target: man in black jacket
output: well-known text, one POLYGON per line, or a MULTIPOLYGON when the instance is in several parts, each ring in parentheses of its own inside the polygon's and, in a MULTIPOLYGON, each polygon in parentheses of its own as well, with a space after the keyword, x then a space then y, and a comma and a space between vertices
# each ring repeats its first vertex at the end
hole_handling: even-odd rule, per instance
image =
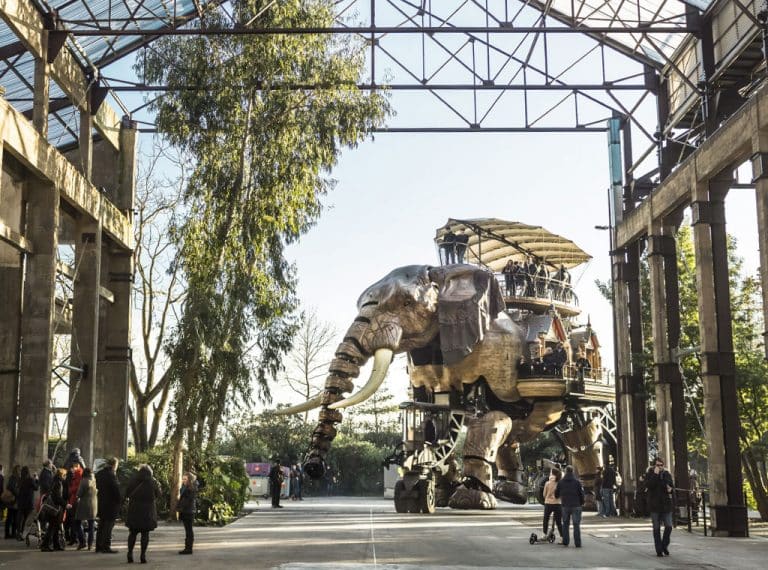
POLYGON ((272 500, 272 508, 283 508, 279 503, 284 477, 282 470, 280 459, 274 458, 274 463, 269 472, 270 492, 272 500))
POLYGON ((567 547, 569 543, 569 527, 572 518, 573 521, 573 528, 574 544, 576 548, 581 548, 581 541, 580 526, 582 515, 582 507, 584 504, 584 491, 581 482, 575 477, 573 467, 569 465, 565 467, 565 475, 558 483, 555 492, 555 497, 561 499, 562 511, 563 545, 567 547))
POLYGON ((98 507, 97 514, 99 521, 96 542, 96 552, 105 553, 117 553, 117 550, 112 549, 112 532, 121 504, 120 490, 116 472, 118 465, 118 459, 113 457, 107 460, 106 465, 96 473, 96 482, 98 493, 98 507))
POLYGON ((658 558, 669 554, 668 549, 672 527, 672 494, 674 490, 674 484, 671 474, 664 467, 664 461, 658 456, 654 462, 654 467, 649 469, 645 477, 645 485, 647 504, 652 519, 654 543, 658 558), (664 532, 662 537, 660 531, 662 521, 664 525, 664 532))

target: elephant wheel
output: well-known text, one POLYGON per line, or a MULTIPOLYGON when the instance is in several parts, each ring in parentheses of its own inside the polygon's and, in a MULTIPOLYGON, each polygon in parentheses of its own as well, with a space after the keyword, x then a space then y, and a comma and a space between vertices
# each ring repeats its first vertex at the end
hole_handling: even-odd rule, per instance
POLYGON ((436 502, 436 495, 434 482, 430 480, 426 480, 420 484, 419 495, 419 504, 421 512, 425 514, 431 514, 435 512, 436 502))
POLYGON ((395 485, 394 492, 394 499, 395 509, 397 513, 404 513, 408 512, 409 503, 412 501, 403 497, 403 494, 405 490, 405 486, 403 481, 397 481, 395 485))

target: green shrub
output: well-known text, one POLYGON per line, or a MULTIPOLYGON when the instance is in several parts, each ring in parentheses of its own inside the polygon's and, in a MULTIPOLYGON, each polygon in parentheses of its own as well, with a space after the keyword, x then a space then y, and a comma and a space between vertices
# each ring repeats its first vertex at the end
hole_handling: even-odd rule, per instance
MULTIPOLYGON (((235 518, 242 510, 249 492, 249 480, 242 460, 218 456, 211 453, 203 452, 186 456, 184 470, 192 471, 197 475, 201 485, 198 495, 196 521, 201 524, 223 525, 235 518)), ((128 482, 138 469, 138 465, 146 463, 151 466, 163 494, 156 504, 159 518, 170 517, 170 502, 172 462, 172 450, 168 444, 161 444, 145 453, 141 453, 120 463, 118 470, 118 476, 123 497, 128 482)), ((124 519, 125 504, 122 513, 124 519)))

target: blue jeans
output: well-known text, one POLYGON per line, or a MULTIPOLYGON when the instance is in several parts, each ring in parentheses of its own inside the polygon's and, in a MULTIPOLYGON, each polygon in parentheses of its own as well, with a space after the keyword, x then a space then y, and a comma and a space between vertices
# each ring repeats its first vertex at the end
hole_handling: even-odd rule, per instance
POLYGON ((602 514, 606 516, 618 516, 614 500, 614 493, 612 489, 606 488, 601 488, 602 502, 602 506, 603 510, 602 514))
POLYGON ((651 512, 651 516, 653 528, 653 535, 655 548, 657 554, 660 554, 667 549, 670 543, 670 537, 673 525, 672 520, 672 512, 666 513, 651 512), (663 537, 661 536, 660 529, 662 522, 664 525, 664 530, 663 537))
POLYGON ((573 521, 573 527, 574 543, 576 547, 581 547, 581 541, 580 526, 582 515, 582 507, 569 507, 563 506, 562 509, 563 545, 569 545, 569 529, 571 518, 573 521))

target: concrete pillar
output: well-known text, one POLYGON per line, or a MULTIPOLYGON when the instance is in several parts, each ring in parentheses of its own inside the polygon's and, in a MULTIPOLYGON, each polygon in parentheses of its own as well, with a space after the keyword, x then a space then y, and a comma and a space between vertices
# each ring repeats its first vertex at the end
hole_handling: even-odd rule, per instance
MULTIPOLYGON (((614 323, 616 352, 616 405, 619 453, 618 466, 624 481, 624 492, 621 496, 621 508, 626 512, 633 512, 636 508, 634 501, 634 492, 637 488, 639 476, 644 473, 647 461, 647 435, 646 404, 642 379, 642 371, 633 366, 632 356, 638 336, 637 330, 641 325, 638 312, 639 298, 639 288, 637 284, 637 260, 639 253, 639 244, 632 244, 627 252, 615 252, 613 256, 614 323)), ((640 344, 643 338, 640 332, 640 344)))
POLYGON ((704 414, 708 443, 710 494, 713 532, 722 536, 747 536, 747 513, 743 496, 739 438, 740 422, 738 412, 734 359, 732 342, 724 204, 723 200, 732 181, 730 172, 727 176, 695 184, 692 209, 702 360, 701 372, 704 395, 704 414))
POLYGON ((130 336, 131 292, 133 283, 133 259, 131 251, 110 251, 106 262, 108 274, 107 285, 114 295, 114 303, 105 305, 101 329, 101 343, 99 349, 96 396, 97 414, 95 421, 96 431, 94 447, 95 458, 103 458, 111 456, 125 457, 127 450, 129 388, 131 359, 130 336))
MULTIPOLYGON (((20 361, 22 268, 22 253, 10 245, 0 242, 0 321, 0 464, 8 466, 12 461, 15 438, 20 361)), ((0 187, 0 221, 19 233, 21 220, 21 189, 7 173, 3 172, 0 187)), ((0 145, 0 168, 2 165, 2 145, 0 145)))
MULTIPOLYGON (((45 58, 35 59, 34 66, 34 78, 33 101, 32 120, 34 128, 45 138, 47 138, 48 130, 49 101, 50 81, 50 67, 45 58)), ((42 53, 47 53, 48 49, 48 32, 44 29, 41 34, 41 41, 42 53)))
POLYGON ((753 154, 751 159, 753 174, 753 181, 755 185, 760 259, 760 271, 763 307, 764 326, 766 330, 763 333, 765 354, 768 359, 768 133, 756 130, 753 136, 753 154))
POLYGON ((67 443, 69 449, 79 447, 84 458, 90 466, 93 462, 94 415, 97 410, 95 406, 98 351, 99 311, 101 276, 101 253, 102 249, 101 228, 99 221, 88 221, 79 222, 75 249, 76 271, 73 300, 71 364, 84 372, 73 372, 70 377, 70 392, 69 396, 70 410, 67 429, 67 443))
POLYGON ((654 371, 657 423, 657 437, 661 455, 669 469, 674 475, 676 487, 688 489, 688 456, 684 392, 681 372, 673 351, 679 349, 680 326, 676 247, 674 236, 676 231, 676 225, 663 225, 657 219, 648 230, 649 253, 648 258, 651 294, 651 308, 654 360, 654 371))
POLYGON ((118 191, 114 201, 115 205, 123 211, 131 213, 134 207, 135 200, 136 172, 137 165, 136 160, 138 136, 138 130, 136 122, 124 117, 121 124, 120 139, 120 151, 118 165, 118 191))
POLYGON ((15 462, 20 464, 37 465, 47 455, 54 319, 55 286, 59 217, 59 194, 51 184, 30 177, 28 183, 26 237, 32 244, 35 254, 28 256, 26 264, 23 295, 21 369, 15 462))

